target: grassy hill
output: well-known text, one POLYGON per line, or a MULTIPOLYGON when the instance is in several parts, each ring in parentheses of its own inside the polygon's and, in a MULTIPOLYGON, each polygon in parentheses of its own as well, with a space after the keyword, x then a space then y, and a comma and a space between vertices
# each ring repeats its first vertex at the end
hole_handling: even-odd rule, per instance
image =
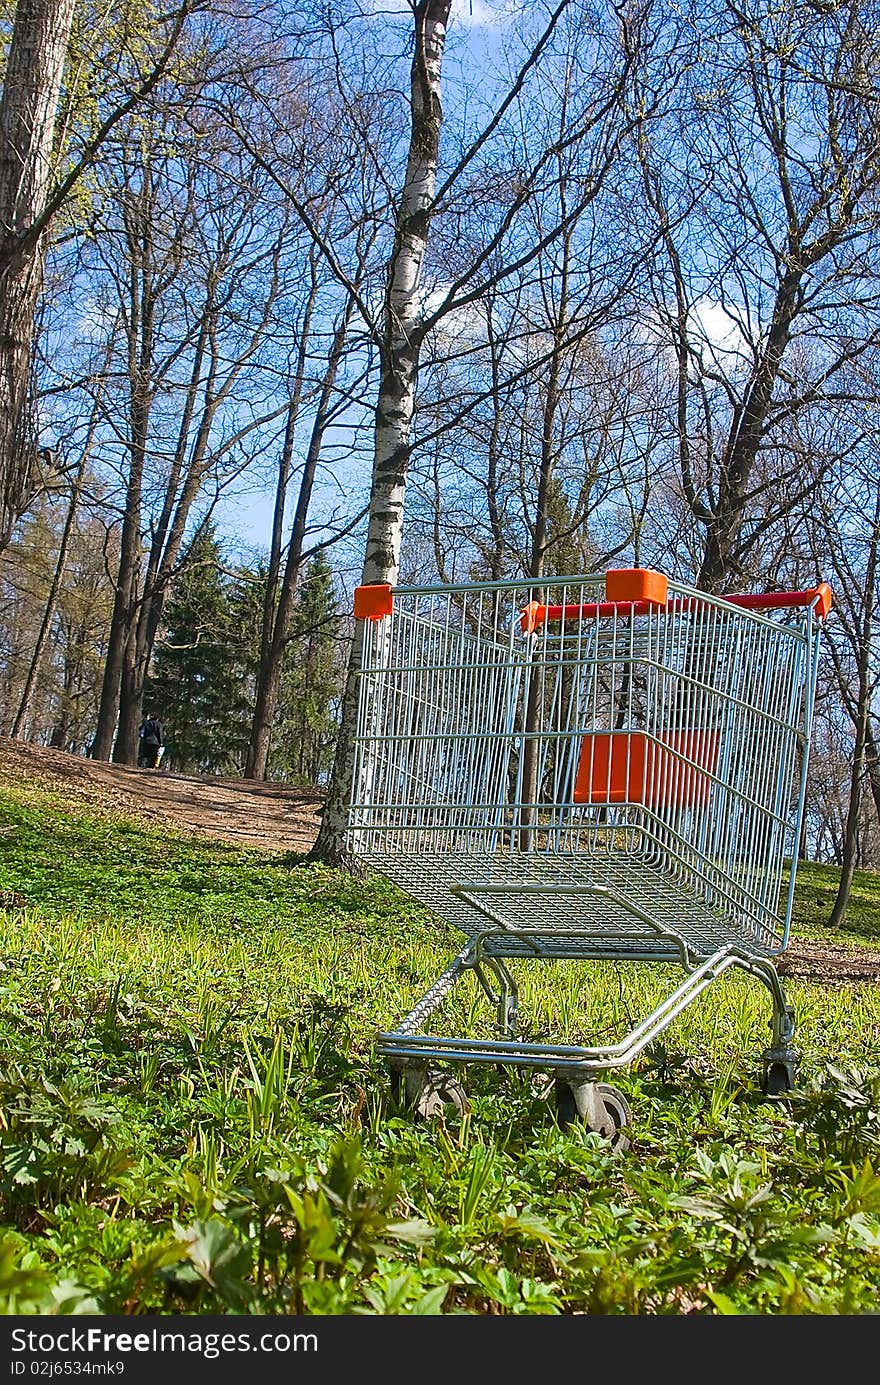
MULTIPOLYGON (((829 1314, 874 1313, 880 1265, 880 986, 874 981, 787 979, 801 1057, 796 1090, 784 1098, 763 1098, 758 1080, 770 1009, 765 987, 739 971, 719 977, 631 1066, 610 1076, 632 1106, 631 1149, 622 1153, 579 1124, 560 1128, 541 1077, 477 1064, 464 1075, 471 1108, 422 1123, 394 1105, 387 1074, 373 1052, 374 1033, 397 1023, 457 952, 459 935, 379 880, 360 881, 297 858, 192 837, 30 779, 8 780, 0 791, 0 1141, 0 1307, 7 1313, 829 1314)), ((576 962, 524 965, 520 991, 531 1039, 606 1042, 651 1010, 679 979, 668 966, 576 962)), ((872 946, 880 937, 880 878, 859 875, 846 931, 829 939, 822 926, 837 884, 832 868, 811 866, 800 872, 792 942, 872 946)), ((494 1015, 470 977, 443 1004, 449 1033, 491 1035, 494 1015)))

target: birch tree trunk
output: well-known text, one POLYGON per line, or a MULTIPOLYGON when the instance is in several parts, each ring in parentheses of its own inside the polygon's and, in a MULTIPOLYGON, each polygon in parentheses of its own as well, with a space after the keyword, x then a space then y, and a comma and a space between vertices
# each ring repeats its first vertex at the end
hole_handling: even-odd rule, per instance
MULTIPOLYGON (((414 48, 410 85, 411 124, 405 180, 395 225, 395 238, 388 268, 380 337, 380 378, 374 430, 374 457, 367 538, 361 582, 365 585, 397 582, 419 358, 423 340, 422 275, 434 201, 442 120, 441 71, 451 0, 419 0, 414 6, 414 48)), ((356 624, 342 708, 341 725, 331 782, 318 836, 309 858, 337 864, 348 863, 344 846, 346 810, 353 768, 357 685, 356 670, 360 664, 362 627, 356 624)))
POLYGON ((15 523, 28 506, 35 488, 36 429, 31 417, 30 382, 36 306, 41 286, 49 224, 43 215, 52 181, 55 122, 75 0, 18 0, 0 104, 0 550, 8 544, 15 523))

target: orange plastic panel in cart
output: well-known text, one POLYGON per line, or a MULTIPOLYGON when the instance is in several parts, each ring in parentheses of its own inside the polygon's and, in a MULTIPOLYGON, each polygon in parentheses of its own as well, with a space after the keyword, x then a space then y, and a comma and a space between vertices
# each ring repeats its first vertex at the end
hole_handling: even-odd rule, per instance
POLYGON ((388 584, 373 584, 356 587, 354 594, 354 614, 356 619, 379 620, 392 613, 393 605, 393 596, 392 587, 388 584))
POLYGON ((668 597, 668 579, 663 573, 645 569, 609 569, 605 575, 607 601, 612 603, 635 602, 643 601, 655 606, 666 606, 668 597))
POLYGON ((604 804, 629 803, 652 807, 701 805, 706 803, 718 754, 718 734, 712 731, 683 729, 664 733, 659 743, 642 732, 601 732, 584 735, 581 746, 573 796, 575 803, 604 804))

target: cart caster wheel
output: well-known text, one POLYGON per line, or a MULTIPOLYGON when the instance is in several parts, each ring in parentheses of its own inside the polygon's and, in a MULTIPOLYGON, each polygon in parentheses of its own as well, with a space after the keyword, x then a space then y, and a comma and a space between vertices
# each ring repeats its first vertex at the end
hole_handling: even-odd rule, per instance
POLYGON ((576 1098, 575 1090, 564 1080, 557 1078, 554 1084, 556 1112, 559 1125, 564 1129, 580 1120, 608 1140, 612 1148, 623 1151, 630 1147, 630 1140, 625 1130, 631 1123, 631 1112, 627 1101, 619 1090, 605 1083, 594 1084, 596 1099, 591 1103, 587 1087, 591 1084, 585 1084, 578 1089, 583 1093, 580 1107, 576 1098))
POLYGON ((403 1071, 392 1071, 392 1095, 397 1104, 406 1106, 420 1122, 442 1115, 445 1107, 450 1106, 463 1116, 470 1108, 463 1086, 451 1075, 442 1071, 417 1068, 408 1068, 403 1071))
POLYGON ((766 1065, 762 1082, 762 1090, 765 1095, 770 1096, 784 1095, 791 1091, 793 1084, 793 1074, 789 1065, 783 1062, 773 1062, 766 1065))
POLYGON ((800 1055, 792 1048, 777 1047, 763 1051, 763 1070, 760 1088, 765 1096, 780 1096, 789 1093, 793 1088, 800 1055))

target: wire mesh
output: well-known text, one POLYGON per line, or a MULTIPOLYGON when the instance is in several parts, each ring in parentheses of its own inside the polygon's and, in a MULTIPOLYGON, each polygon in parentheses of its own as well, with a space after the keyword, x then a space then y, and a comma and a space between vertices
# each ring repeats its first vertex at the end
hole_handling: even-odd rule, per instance
POLYGON ((702 956, 731 939, 771 953, 785 946, 792 902, 782 892, 784 865, 795 849, 803 807, 803 778, 814 692, 816 624, 809 606, 758 613, 670 582, 666 605, 607 603, 603 575, 541 582, 396 589, 391 615, 364 623, 355 763, 348 836, 350 850, 470 936, 486 932, 486 951, 499 955, 666 957, 684 941, 702 956))

